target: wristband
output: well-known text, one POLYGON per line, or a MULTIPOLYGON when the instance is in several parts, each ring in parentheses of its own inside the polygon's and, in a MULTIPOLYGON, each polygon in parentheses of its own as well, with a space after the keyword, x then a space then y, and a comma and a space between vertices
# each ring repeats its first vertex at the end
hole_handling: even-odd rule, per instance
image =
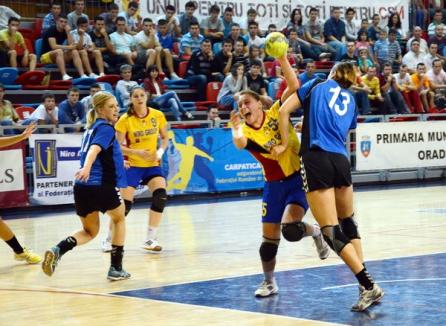
POLYGON ((232 136, 237 139, 239 139, 243 137, 244 136, 243 133, 241 126, 240 126, 236 129, 232 129, 232 136))
POLYGON ((164 153, 165 152, 163 148, 159 148, 156 153, 157 159, 160 160, 161 160, 162 157, 164 153))

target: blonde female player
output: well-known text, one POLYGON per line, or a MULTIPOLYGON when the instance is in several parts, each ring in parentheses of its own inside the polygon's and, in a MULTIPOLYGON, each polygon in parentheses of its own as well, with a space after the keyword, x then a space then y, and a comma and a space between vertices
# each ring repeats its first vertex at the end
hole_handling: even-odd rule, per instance
MULTIPOLYGON (((41 262, 41 257, 25 247, 22 247, 18 241, 15 235, 6 223, 5 223, 0 216, 0 238, 6 242, 11 248, 14 252, 14 258, 19 261, 25 261, 29 264, 35 264, 41 262)), ((6 147, 20 142, 24 140, 29 138, 31 134, 35 131, 36 125, 31 123, 20 135, 5 137, 0 138, 0 147, 6 147)))
MULTIPOLYGON (((135 86, 130 93, 130 103, 127 113, 121 116, 115 126, 117 138, 120 144, 123 152, 128 158, 130 168, 126 170, 127 174, 128 188, 120 190, 122 194, 125 204, 125 215, 127 216, 131 209, 136 188, 140 185, 147 185, 152 194, 152 202, 149 213, 147 236, 142 246, 142 248, 152 253, 159 253, 162 249, 157 240, 157 232, 167 200, 166 187, 166 181, 160 166, 160 161, 168 144, 167 122, 163 113, 147 106, 147 96, 143 87, 135 86), (161 146, 157 148, 159 136, 161 139, 161 146)), ((105 253, 109 249, 109 237, 102 242, 102 248, 105 253)))
POLYGON ((127 185, 123 158, 119 143, 116 139, 113 125, 118 119, 118 105, 114 96, 107 92, 99 92, 94 95, 92 100, 94 109, 90 110, 87 115, 86 129, 82 141, 80 153, 80 161, 81 169, 77 171, 75 175, 74 196, 76 212, 82 221, 83 229, 68 237, 57 245, 46 251, 42 267, 45 274, 52 275, 60 259, 67 251, 72 250, 75 246, 85 244, 94 239, 99 231, 99 212, 106 212, 111 218, 113 225, 111 264, 107 277, 110 281, 115 281, 129 278, 130 274, 122 268, 123 251, 125 236, 125 208, 119 193, 119 188, 123 188, 127 185))
MULTIPOLYGON (((361 243, 357 225, 353 217, 353 192, 350 166, 345 144, 349 129, 356 128, 356 111, 354 98, 348 90, 351 85, 355 83, 356 73, 352 63, 338 63, 332 70, 327 81, 321 82, 314 80, 305 84, 295 93, 288 98, 280 109, 280 133, 282 137, 282 144, 276 148, 277 153, 283 152, 290 143, 288 135, 290 113, 299 108, 304 108, 304 120, 302 132, 301 161, 301 171, 305 186, 306 196, 312 212, 320 226, 324 237, 329 246, 341 257, 355 275, 360 285, 360 296, 358 302, 352 306, 352 311, 362 311, 381 299, 384 293, 369 275, 363 263, 363 257, 361 243)), ((286 82, 294 81, 295 76, 286 82)))
MULTIPOLYGON (((263 240, 259 249, 264 275, 264 280, 255 292, 256 297, 266 297, 278 293, 278 288, 274 276, 276 257, 281 235, 288 241, 296 242, 307 236, 313 236, 320 259, 328 258, 329 248, 323 239, 319 226, 301 222, 308 207, 303 188, 302 179, 299 173, 300 167, 298 155, 300 145, 296 134, 292 127, 288 128, 287 133, 291 143, 284 154, 276 155, 275 148, 281 141, 278 125, 280 103, 296 91, 298 87, 297 79, 290 82, 280 101, 275 102, 268 111, 263 111, 263 104, 259 95, 251 91, 241 91, 238 104, 240 113, 231 113, 231 126, 233 130, 233 142, 237 148, 247 150, 262 164, 266 181, 263 192, 262 223, 263 240), (246 122, 241 123, 241 116, 246 122)), ((285 76, 295 75, 293 70, 286 57, 286 55, 278 59, 285 76)))

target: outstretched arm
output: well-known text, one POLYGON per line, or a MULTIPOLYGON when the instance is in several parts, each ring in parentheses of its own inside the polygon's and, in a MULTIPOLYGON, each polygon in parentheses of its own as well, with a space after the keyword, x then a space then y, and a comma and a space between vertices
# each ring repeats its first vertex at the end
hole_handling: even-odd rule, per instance
POLYGON ((281 99, 282 103, 284 103, 288 97, 295 93, 297 89, 298 89, 300 84, 298 80, 295 72, 291 66, 287 58, 286 54, 279 58, 278 59, 279 63, 284 77, 287 84, 287 87, 282 95, 281 99))
POLYGON ((29 125, 28 125, 26 129, 19 135, 7 137, 4 137, 0 138, 0 147, 6 147, 20 142, 30 137, 32 133, 36 130, 36 125, 37 124, 33 123, 29 125))
POLYGON ((282 105, 279 111, 279 129, 281 137, 282 145, 286 148, 288 144, 288 131, 290 120, 290 114, 302 106, 299 97, 295 91, 282 105))

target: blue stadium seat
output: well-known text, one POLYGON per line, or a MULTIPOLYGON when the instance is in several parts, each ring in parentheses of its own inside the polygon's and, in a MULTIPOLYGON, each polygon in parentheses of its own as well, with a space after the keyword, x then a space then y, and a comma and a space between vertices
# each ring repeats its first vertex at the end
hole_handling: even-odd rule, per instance
POLYGON ((17 68, 5 67, 4 68, 0 68, 0 81, 4 86, 6 90, 10 90, 21 89, 21 85, 17 85, 14 80, 16 80, 18 75, 18 71, 17 68))
POLYGON ((222 42, 216 42, 218 43, 214 43, 213 46, 212 50, 214 54, 214 55, 222 50, 222 42))
POLYGON ((267 92, 270 97, 274 100, 276 99, 276 95, 278 90, 280 86, 281 85, 274 80, 273 80, 269 83, 268 87, 268 91, 267 92))

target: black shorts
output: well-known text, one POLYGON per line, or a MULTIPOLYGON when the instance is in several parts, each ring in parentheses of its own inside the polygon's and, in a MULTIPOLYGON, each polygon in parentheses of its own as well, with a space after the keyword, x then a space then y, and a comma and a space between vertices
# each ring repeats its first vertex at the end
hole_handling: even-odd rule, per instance
POLYGON ((81 217, 85 217, 90 213, 99 211, 103 213, 107 211, 115 209, 121 205, 121 199, 119 189, 111 185, 91 186, 75 184, 74 187, 74 196, 76 213, 81 217))
POLYGON ((302 155, 301 160, 301 173, 305 192, 309 192, 321 189, 333 188, 333 187, 337 188, 345 186, 350 186, 352 183, 350 163, 344 155, 336 153, 319 150, 310 150, 302 155))

